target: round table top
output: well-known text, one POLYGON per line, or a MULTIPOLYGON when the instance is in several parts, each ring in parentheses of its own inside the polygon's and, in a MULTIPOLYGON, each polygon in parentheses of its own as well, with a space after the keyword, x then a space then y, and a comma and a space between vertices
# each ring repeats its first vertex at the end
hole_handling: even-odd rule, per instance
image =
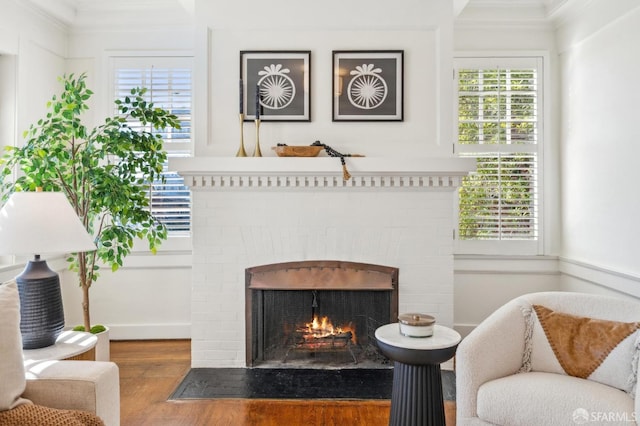
POLYGON ((437 324, 434 325, 434 331, 432 336, 426 337, 409 337, 401 334, 399 328, 399 323, 391 323, 380 327, 376 329, 375 334, 376 339, 391 346, 407 349, 424 350, 435 350, 449 348, 457 345, 461 340, 461 335, 456 331, 450 328, 437 324))
POLYGON ((50 346, 36 349, 27 349, 23 350, 23 360, 28 361, 59 360, 70 358, 84 353, 93 348, 97 343, 97 337, 93 334, 86 332, 70 331, 63 331, 58 337, 55 344, 50 346))

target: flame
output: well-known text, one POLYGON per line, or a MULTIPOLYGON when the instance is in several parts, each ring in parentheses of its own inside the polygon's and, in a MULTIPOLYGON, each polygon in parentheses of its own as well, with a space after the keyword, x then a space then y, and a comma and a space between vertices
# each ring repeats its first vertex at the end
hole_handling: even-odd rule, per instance
POLYGON ((305 324, 306 330, 304 330, 314 338, 322 338, 349 332, 352 332, 352 338, 355 343, 355 329, 350 326, 334 326, 328 317, 325 316, 320 318, 316 315, 314 315, 312 322, 305 324))

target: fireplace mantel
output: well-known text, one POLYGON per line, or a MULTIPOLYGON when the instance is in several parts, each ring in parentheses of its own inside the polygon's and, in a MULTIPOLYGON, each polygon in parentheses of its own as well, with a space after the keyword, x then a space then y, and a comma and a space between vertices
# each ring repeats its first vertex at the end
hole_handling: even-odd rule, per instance
POLYGON ((459 186, 462 178, 475 169, 475 160, 452 157, 433 158, 361 157, 345 158, 346 166, 352 178, 348 180, 343 179, 341 162, 338 158, 324 157, 305 158, 283 157, 195 157, 170 159, 170 168, 177 171, 185 180, 185 184, 193 189, 233 188, 332 187, 404 187, 455 188, 459 186))

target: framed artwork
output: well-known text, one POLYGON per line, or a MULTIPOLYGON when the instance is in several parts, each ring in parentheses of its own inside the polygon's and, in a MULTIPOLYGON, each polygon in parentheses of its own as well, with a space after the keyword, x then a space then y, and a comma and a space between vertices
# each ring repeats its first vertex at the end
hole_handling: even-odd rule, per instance
POLYGON ((247 121, 255 120, 257 115, 261 121, 311 121, 310 100, 310 85, 311 51, 240 51, 240 110, 244 115, 247 121))
POLYGON ((393 50, 389 51, 333 51, 332 121, 403 121, 403 50, 393 50))

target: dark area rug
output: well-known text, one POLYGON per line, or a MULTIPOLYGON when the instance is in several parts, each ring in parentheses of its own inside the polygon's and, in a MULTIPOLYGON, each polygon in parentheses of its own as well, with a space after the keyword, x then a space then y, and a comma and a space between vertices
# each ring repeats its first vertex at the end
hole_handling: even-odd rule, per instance
MULTIPOLYGON (((195 368, 190 370, 181 383, 170 397, 170 399, 206 399, 229 398, 266 399, 391 399, 393 376, 393 369, 312 369, 258 368, 195 368)), ((445 400, 455 400, 455 377, 453 371, 442 371, 443 393, 445 400)))

